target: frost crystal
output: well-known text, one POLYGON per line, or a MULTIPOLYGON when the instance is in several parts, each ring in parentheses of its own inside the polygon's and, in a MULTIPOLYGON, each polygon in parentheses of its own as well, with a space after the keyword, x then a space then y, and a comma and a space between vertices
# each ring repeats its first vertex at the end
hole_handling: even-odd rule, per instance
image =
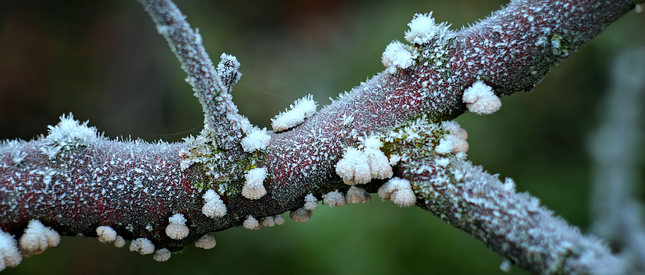
POLYGON ((206 249, 211 249, 215 247, 216 246, 216 242, 215 238, 211 235, 208 235, 208 234, 201 237, 196 241, 195 241, 194 245, 199 248, 206 249))
POLYGON ((36 220, 31 220, 28 225, 24 233, 21 237, 19 242, 20 244, 20 248, 23 257, 28 257, 39 254, 43 252, 48 248, 57 246, 60 242, 60 236, 57 232, 50 228, 43 225, 40 221, 36 220))
POLYGON ((8 233, 0 230, 0 271, 4 270, 6 266, 11 267, 17 266, 21 261, 22 257, 18 249, 17 243, 15 239, 8 233))
POLYGON ((449 26, 445 23, 435 24, 435 21, 432 17, 432 12, 431 12, 427 14, 415 14, 414 18, 408 25, 410 28, 410 30, 405 32, 405 38, 408 42, 413 43, 419 45, 425 44, 429 42, 434 39, 438 39, 441 41, 452 38, 456 35, 448 29, 449 26))
POLYGON ((249 215, 245 221, 243 223, 243 227, 247 229, 254 230, 258 230, 262 227, 261 226, 257 220, 251 215, 249 215))
POLYGON ((382 57, 382 61, 383 65, 387 68, 394 67, 404 69, 408 68, 414 64, 413 56, 410 52, 401 42, 397 41, 393 41, 388 45, 383 53, 382 57))
POLYGON ((186 220, 183 214, 175 214, 169 218, 169 224, 165 230, 166 235, 172 239, 179 240, 185 238, 189 233, 189 228, 185 224, 186 220))
POLYGON ((71 150, 83 146, 85 146, 97 139, 97 132, 96 128, 87 126, 88 120, 82 124, 78 121, 74 120, 73 115, 70 113, 68 118, 64 115, 60 116, 61 121, 55 126, 48 126, 49 130, 49 134, 42 140, 47 146, 40 149, 48 155, 50 159, 55 158, 57 154, 63 150, 71 150))
POLYGON ((391 179, 386 183, 381 186, 378 190, 378 194, 380 198, 384 201, 389 200, 401 207, 408 207, 414 205, 416 202, 416 196, 413 191, 410 183, 408 180, 395 177, 391 179))
POLYGON ((330 192, 322 196, 323 200, 324 203, 330 207, 339 207, 345 205, 346 201, 345 197, 342 193, 337 190, 330 192))
POLYGON ((249 170, 245 176, 246 181, 244 185, 242 190, 242 194, 245 198, 253 200, 258 199, 265 195, 267 193, 265 188, 263 182, 267 176, 267 170, 265 166, 261 168, 256 168, 249 170))
POLYGON ((205 203, 201 210, 203 214, 210 218, 220 218, 226 215, 227 210, 225 205, 218 194, 213 190, 208 190, 203 196, 205 203))
POLYGON ((241 140, 241 144, 245 152, 252 152, 265 149, 268 145, 271 137, 270 137, 265 128, 261 130, 256 128, 252 130, 248 135, 241 140))
POLYGON ((303 123, 306 119, 310 117, 316 113, 317 103, 313 99, 312 95, 308 95, 300 99, 295 101, 294 104, 290 105, 291 109, 284 112, 282 112, 272 119, 272 129, 276 132, 281 132, 287 130, 296 126, 303 123))
POLYGON ((309 210, 314 210, 316 209, 318 205, 318 201, 316 197, 312 194, 310 192, 305 198, 305 203, 303 207, 304 209, 309 210))
POLYGON ((463 96, 463 100, 467 105, 468 110, 479 115, 491 114, 499 110, 501 106, 501 102, 499 98, 493 93, 492 88, 481 81, 476 81, 473 85, 465 90, 463 96))
POLYGON ((115 230, 108 226, 101 226, 97 227, 96 232, 99 238, 99 241, 104 244, 113 242, 115 241, 117 237, 117 233, 115 230))
POLYGON ((367 192, 367 191, 362 188, 357 187, 355 186, 351 186, 346 195, 346 200, 348 204, 357 204, 366 203, 370 201, 371 201, 371 197, 367 192))
POLYGON ((227 89, 227 92, 230 92, 233 85, 238 82, 242 75, 239 71, 240 64, 237 60, 235 56, 229 55, 225 53, 220 56, 221 59, 217 67, 217 70, 221 84, 227 89))
POLYGON ((305 208, 300 208, 290 213, 290 217, 293 221, 301 223, 306 222, 310 219, 312 215, 312 211, 304 209, 305 208))
POLYGON ((171 253, 168 249, 164 248, 158 250, 156 250, 153 256, 153 259, 156 261, 160 262, 164 262, 170 259, 171 255, 171 253))
POLYGON ((130 246, 129 248, 131 252, 137 252, 141 254, 142 255, 146 255, 154 253, 155 249, 154 245, 149 239, 145 238, 139 238, 132 241, 130 246))

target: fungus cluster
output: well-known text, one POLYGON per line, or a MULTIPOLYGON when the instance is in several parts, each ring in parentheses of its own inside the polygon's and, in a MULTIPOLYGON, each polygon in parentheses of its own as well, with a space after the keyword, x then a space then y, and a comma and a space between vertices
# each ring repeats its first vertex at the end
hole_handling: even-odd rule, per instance
POLYGON ((129 250, 132 252, 137 252, 141 254, 142 255, 146 255, 151 254, 155 252, 155 247, 154 245, 149 239, 145 238, 139 238, 134 240, 133 240, 130 245, 129 250))
POLYGON ((435 152, 441 155, 444 155, 449 153, 453 153, 456 155, 461 156, 460 153, 466 153, 469 148, 469 144, 467 142, 468 135, 466 131, 456 122, 452 121, 446 121, 441 124, 442 128, 448 131, 448 135, 441 139, 439 143, 435 148, 435 152))
POLYGON ((492 88, 481 81, 476 81, 473 85, 465 90, 463 96, 463 100, 467 105, 468 110, 479 115, 484 115, 491 114, 499 110, 501 106, 501 102, 499 98, 493 93, 492 88))
POLYGON ((351 186, 346 195, 346 200, 348 204, 357 204, 366 203, 370 201, 371 201, 371 197, 368 192, 364 189, 356 186, 351 186))
POLYGON ((153 253, 153 258, 155 261, 162 262, 169 260, 171 256, 171 252, 167 249, 166 248, 162 248, 155 251, 154 255, 153 253))
POLYGON ((241 144, 245 152, 252 152, 265 149, 268 145, 270 141, 271 137, 267 132, 266 128, 260 129, 256 127, 252 127, 246 137, 241 140, 241 144))
POLYGON ((313 211, 302 208, 298 208, 297 210, 293 211, 290 212, 290 217, 293 221, 303 223, 303 222, 307 222, 311 217, 313 213, 311 212, 313 211))
POLYGON ((336 190, 322 195, 323 201, 323 203, 329 206, 330 207, 338 207, 342 206, 346 204, 346 199, 344 195, 338 190, 336 190))
POLYGON ((401 207, 408 207, 414 205, 416 202, 416 196, 409 181, 405 179, 394 177, 384 184, 378 189, 378 194, 380 198, 384 201, 388 200, 393 202, 397 205, 401 207))
POLYGON ((22 258, 16 241, 13 236, 6 232, 0 230, 0 271, 4 270, 7 267, 15 267, 21 262, 22 258))
POLYGON ((208 234, 201 237, 196 241, 195 241, 194 245, 199 248, 206 249, 211 249, 215 247, 216 246, 216 242, 215 238, 211 235, 208 235, 208 234))
POLYGON ((343 180, 347 185, 364 184, 370 182, 373 178, 382 179, 391 177, 393 173, 388 159, 380 149, 382 143, 378 138, 370 137, 365 139, 362 143, 363 150, 350 147, 346 149, 343 158, 336 164, 336 172, 343 180))
POLYGON ((43 252, 50 247, 56 247, 60 242, 60 235, 54 230, 48 227, 45 227, 39 220, 31 220, 28 225, 24 233, 21 237, 19 243, 22 256, 26 258, 43 252))
POLYGON ((101 226, 97 227, 96 232, 98 236, 100 242, 105 244, 110 243, 116 241, 118 236, 116 231, 109 226, 101 226))

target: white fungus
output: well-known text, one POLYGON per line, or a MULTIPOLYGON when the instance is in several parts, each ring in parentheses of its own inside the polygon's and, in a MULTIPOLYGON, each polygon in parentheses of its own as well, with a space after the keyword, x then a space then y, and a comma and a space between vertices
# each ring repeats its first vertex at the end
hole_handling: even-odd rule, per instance
POLYGON ((202 208, 202 213, 210 218, 220 218, 226 215, 227 210, 225 205, 218 194, 213 190, 207 190, 203 196, 205 203, 202 208))
POLYGON ((401 178, 396 177, 391 179, 386 183, 381 186, 378 190, 378 194, 380 198, 384 201, 388 200, 393 202, 401 207, 408 207, 414 205, 416 202, 416 197, 409 181, 401 178))
POLYGON ((439 144, 435 147, 435 152, 439 154, 447 154, 452 152, 454 148, 453 138, 449 137, 449 136, 445 138, 440 140, 439 144))
POLYGON ((317 103, 313 99, 312 95, 309 95, 295 101, 294 104, 290 105, 291 109, 284 112, 282 112, 272 119, 272 129, 276 132, 281 132, 287 130, 296 126, 303 123, 306 119, 310 117, 316 113, 317 103))
POLYGON ((166 235, 172 239, 179 240, 184 239, 189 233, 189 228, 185 224, 186 220, 183 214, 178 213, 174 215, 169 218, 169 224, 165 230, 166 235))
POLYGON ((36 220, 31 220, 28 225, 24 233, 21 237, 19 242, 21 251, 24 258, 39 254, 43 252, 48 248, 57 246, 60 242, 60 236, 57 232, 50 228, 43 225, 40 221, 36 220))
POLYGON ((129 248, 131 252, 137 252, 141 254, 142 255, 146 255, 154 253, 155 249, 154 245, 149 239, 145 238, 139 238, 132 241, 129 248))
POLYGON ((491 114, 499 110, 501 106, 501 102, 499 98, 493 93, 492 88, 481 81, 476 81, 473 85, 465 90, 463 96, 463 100, 467 105, 468 110, 479 115, 491 114))
POLYGON ((262 227, 261 226, 257 220, 251 215, 248 215, 246 220, 243 223, 243 227, 247 229, 254 230, 258 230, 262 227))
POLYGON ((101 226, 97 227, 96 232, 98 236, 100 242, 105 244, 108 243, 114 242, 117 238, 117 232, 109 226, 101 226))
POLYGON ((506 259, 504 259, 500 265, 500 270, 506 273, 508 273, 510 270, 512 265, 510 261, 506 259))
POLYGON ((153 256, 153 259, 156 261, 160 262, 164 262, 170 259, 171 255, 171 253, 168 249, 164 248, 156 250, 153 256))
POLYGON ((17 242, 9 233, 0 230, 0 271, 4 270, 7 267, 12 267, 16 266, 20 263, 22 259, 22 255, 20 253, 18 249, 17 242))
POLYGON ((382 55, 382 61, 383 65, 387 68, 397 68, 404 69, 408 68, 412 66, 414 61, 413 56, 410 52, 401 42, 397 41, 392 41, 386 48, 382 55))
POLYGON ((120 248, 124 246, 125 246, 126 243, 124 238, 121 236, 117 236, 114 242, 114 246, 118 248, 120 248))
POLYGON ((265 149, 268 145, 270 141, 271 137, 267 132, 266 128, 260 130, 259 128, 252 129, 241 141, 241 144, 245 152, 252 152, 265 149))
POLYGON ((391 177, 393 172, 388 159, 379 148, 383 145, 377 138, 371 137, 365 139, 362 146, 364 149, 363 151, 350 147, 346 149, 342 159, 336 164, 336 172, 343 180, 347 185, 364 184, 370 182, 373 178, 383 179, 391 177))
MULTIPOLYGON (((469 145, 467 141, 466 141, 468 137, 468 133, 462 128, 460 126, 457 122, 453 121, 442 121, 442 127, 449 132, 449 135, 445 138, 451 141, 452 147, 452 151, 445 151, 449 147, 444 148, 440 148, 436 153, 445 154, 451 152, 455 154, 464 153, 468 151, 469 145)), ((434 149, 437 150, 437 148, 434 149)))
POLYGON ((211 235, 208 235, 208 234, 201 237, 196 241, 195 241, 194 245, 199 248, 206 249, 211 249, 215 247, 216 246, 216 242, 215 238, 211 235))
POLYGON ((310 219, 312 215, 312 211, 304 209, 305 208, 298 208, 297 210, 293 211, 290 212, 290 218, 295 222, 297 222, 301 223, 306 222, 310 219))
POLYGON ((339 207, 345 205, 346 201, 345 197, 342 193, 337 190, 330 192, 322 196, 323 200, 324 201, 322 202, 330 207, 339 207))
POLYGON ((310 193, 305 198, 305 203, 303 207, 303 208, 307 210, 314 210, 317 208, 318 204, 318 200, 314 195, 310 193))
POLYGON ((371 197, 367 192, 365 189, 354 186, 351 186, 346 195, 346 200, 348 204, 357 204, 366 203, 370 201, 371 201, 371 197))
POLYGON ((410 30, 405 32, 405 38, 408 42, 413 43, 419 45, 425 44, 429 42, 434 39, 449 39, 455 35, 448 29, 449 26, 445 23, 435 24, 435 20, 432 17, 432 12, 431 12, 427 14, 416 14, 412 20, 408 25, 410 28, 410 30))
POLYGON ((284 224, 285 220, 285 218, 281 215, 277 215, 275 216, 274 217, 274 222, 276 225, 280 225, 284 224))
POLYGON ((260 224, 262 225, 260 226, 271 227, 275 226, 274 217, 272 216, 269 216, 262 218, 260 224))
POLYGON ((258 199, 265 195, 267 193, 265 188, 263 182, 267 176, 267 170, 265 166, 261 168, 254 168, 248 171, 245 176, 246 181, 242 189, 242 194, 245 198, 253 200, 258 199))

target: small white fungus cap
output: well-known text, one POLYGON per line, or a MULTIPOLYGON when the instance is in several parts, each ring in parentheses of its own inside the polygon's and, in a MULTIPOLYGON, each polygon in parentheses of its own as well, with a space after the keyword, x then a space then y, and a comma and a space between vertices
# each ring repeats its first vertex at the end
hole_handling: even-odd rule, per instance
POLYGON ((17 241, 8 233, 0 230, 0 271, 4 270, 6 266, 7 267, 13 267, 18 265, 22 261, 22 256, 18 248, 17 241))
POLYGON ((442 155, 447 154, 452 152, 454 148, 453 138, 450 136, 446 136, 445 138, 441 139, 439 143, 435 148, 435 152, 442 155))
POLYGON ((343 180, 345 184, 352 185, 369 183, 373 178, 383 179, 391 177, 393 173, 388 158, 380 150, 381 142, 376 139, 371 138, 367 138, 364 143, 364 152, 355 148, 350 147, 346 149, 342 159, 336 164, 336 172, 343 180))
POLYGON ((117 232, 109 226, 101 226, 97 227, 96 232, 98 236, 100 242, 106 244, 106 243, 110 243, 115 241, 117 237, 117 232))
POLYGON ((131 252, 137 252, 141 254, 142 255, 146 255, 154 253, 155 249, 154 245, 149 239, 145 238, 139 238, 132 241, 129 248, 131 252))
POLYGON ((284 224, 285 220, 285 218, 281 215, 277 215, 275 216, 274 217, 274 222, 276 225, 280 225, 284 224))
POLYGON ((166 235, 172 239, 180 240, 188 236, 189 232, 189 228, 185 224, 186 220, 183 214, 178 214, 173 215, 169 219, 169 224, 165 230, 166 235))
POLYGON ((294 104, 290 105, 291 109, 284 112, 282 112, 272 119, 272 129, 276 132, 281 132, 293 128, 298 125, 303 123, 306 119, 310 117, 316 113, 317 103, 313 99, 312 95, 309 95, 295 101, 294 104))
POLYGON ((164 262, 170 259, 171 255, 171 253, 168 249, 164 248, 156 250, 153 256, 153 259, 156 261, 160 262, 164 262))
POLYGON ((243 223, 243 227, 247 229, 254 230, 258 230, 262 227, 261 226, 257 220, 251 215, 249 215, 245 221, 243 223))
POLYGON ((242 194, 245 198, 253 200, 258 199, 265 195, 267 193, 265 188, 263 182, 267 176, 267 170, 265 166, 261 168, 255 168, 248 171, 245 176, 246 181, 242 189, 242 194))
POLYGON ((303 208, 307 210, 314 210, 317 208, 318 204, 318 200, 314 195, 310 193, 305 198, 305 203, 303 207, 303 208))
POLYGON ((215 247, 216 246, 216 242, 215 238, 211 235, 208 235, 208 234, 201 237, 196 241, 195 241, 194 245, 199 248, 206 249, 211 249, 215 247))
POLYGON ((354 186, 351 186, 346 195, 346 200, 348 204, 357 204, 366 203, 370 201, 371 201, 371 197, 367 192, 365 189, 354 186))
POLYGON ((436 152, 440 154, 446 154, 451 152, 455 154, 464 153, 468 151, 469 147, 467 140, 468 134, 457 122, 453 121, 442 121, 442 127, 449 132, 449 135, 443 140, 440 142, 445 142, 445 144, 441 144, 435 148, 436 152), (450 145, 452 145, 452 149, 450 149, 450 145))
POLYGON ((306 222, 310 219, 312 215, 312 211, 304 209, 305 208, 298 208, 297 210, 293 211, 290 212, 290 217, 293 221, 301 223, 306 222))
POLYGON ((408 51, 402 43, 398 41, 392 41, 386 48, 382 55, 382 61, 383 65, 387 68, 394 67, 402 69, 406 69, 412 66, 414 62, 412 54, 408 51))
POLYGON ((270 227, 271 227, 275 226, 274 217, 272 216, 268 216, 261 219, 261 226, 270 227))
POLYGON ((118 248, 120 248, 124 246, 125 246, 125 239, 121 236, 117 236, 114 242, 114 246, 118 248))
POLYGON ((39 254, 43 252, 48 248, 57 246, 60 242, 60 236, 57 232, 50 228, 43 225, 40 221, 36 220, 31 220, 28 225, 24 233, 21 237, 19 242, 20 244, 20 249, 24 258, 39 254))
POLYGON ((241 140, 241 144, 245 152, 252 152, 265 149, 268 145, 270 141, 271 137, 267 132, 266 128, 260 130, 259 128, 255 128, 245 137, 241 140))
POLYGON ((203 196, 205 203, 202 208, 202 213, 210 218, 220 218, 226 215, 227 210, 225 205, 218 194, 212 189, 205 192, 203 196))
POLYGON ((499 98, 493 93, 492 88, 481 81, 476 81, 473 85, 465 90, 463 96, 463 100, 467 105, 468 110, 479 115, 484 115, 491 114, 499 110, 501 106, 501 102, 499 98))
POLYGON ((414 205, 416 202, 416 196, 413 191, 410 183, 408 180, 396 177, 391 179, 386 183, 381 186, 378 191, 379 197, 384 201, 390 200, 400 207, 408 207, 414 205))
POLYGON ((330 192, 322 196, 323 200, 323 203, 329 206, 330 207, 338 207, 342 206, 346 204, 346 200, 344 195, 340 192, 337 190, 330 192))

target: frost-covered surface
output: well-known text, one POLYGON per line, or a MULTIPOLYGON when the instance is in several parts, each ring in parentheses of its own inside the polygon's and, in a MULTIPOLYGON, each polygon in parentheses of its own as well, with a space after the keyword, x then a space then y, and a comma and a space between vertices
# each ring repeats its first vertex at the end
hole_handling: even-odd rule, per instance
POLYGON ((269 143, 270 137, 266 130, 267 129, 253 129, 248 135, 241 140, 241 144, 245 152, 252 152, 265 149, 269 143))
POLYGON ((382 61, 383 65, 387 68, 393 67, 402 69, 406 69, 410 67, 414 64, 414 59, 413 54, 405 45, 398 41, 392 41, 386 48, 382 55, 382 61))
POLYGON ((434 18, 432 18, 432 12, 425 14, 416 14, 412 20, 408 25, 411 28, 405 32, 405 38, 408 42, 419 45, 427 44, 433 40, 439 40, 440 43, 445 43, 449 39, 454 38, 455 33, 449 29, 449 25, 444 22, 436 24, 434 18))
MULTIPOLYGON (((418 22, 431 20, 417 15, 406 36, 412 37, 413 44, 397 44, 410 54, 399 51, 387 56, 393 66, 340 96, 315 115, 296 115, 286 120, 283 133, 271 133, 266 151, 244 152, 240 141, 251 127, 246 119, 239 115, 231 100, 230 87, 238 78, 238 65, 231 56, 223 56, 221 74, 216 70, 201 46, 201 37, 190 28, 179 11, 168 1, 142 1, 157 23, 159 32, 167 38, 189 76, 188 80, 205 110, 205 129, 199 137, 188 138, 184 144, 148 143, 137 141, 110 141, 97 137, 95 143, 63 148, 52 155, 42 151, 47 145, 43 140, 4 142, 0 148, 0 197, 0 212, 3 230, 14 235, 23 231, 32 217, 48 217, 48 225, 65 234, 95 236, 97 226, 108 224, 119 234, 114 244, 133 239, 134 250, 154 253, 154 245, 176 252, 208 232, 252 223, 254 229, 260 226, 256 217, 279 224, 285 222, 280 213, 303 206, 303 197, 313 192, 320 194, 336 190, 341 181, 334 171, 346 148, 358 148, 367 137, 378 137, 384 145, 381 151, 388 159, 388 164, 401 166, 415 164, 422 156, 428 160, 413 171, 423 175, 454 168, 465 155, 452 140, 452 150, 435 150, 443 141, 460 135, 440 125, 441 121, 455 118, 467 110, 463 100, 463 92, 478 80, 483 80, 500 96, 531 89, 552 67, 593 37, 608 24, 633 7, 632 2, 618 1, 594 2, 531 2, 518 0, 474 26, 442 39, 427 39, 430 30, 418 22), (250 202, 241 194, 245 172, 256 167, 266 167, 272 174, 265 184, 270 193, 250 202), (185 213, 187 219, 198 226, 184 239, 168 242, 163 231, 168 224, 168 217, 178 212, 185 213), (201 211, 208 202, 203 190, 217 192, 228 213, 217 219, 201 211)), ((515 249, 510 239, 485 239, 492 248, 505 242, 515 249)), ((527 260, 533 251, 518 249, 516 260, 527 260)), ((598 265, 603 261, 580 260, 580 264, 598 265)), ((315 102, 308 107, 296 108, 315 111, 315 102)), ((558 236, 544 234, 539 237, 554 237, 553 242, 559 241, 558 236)), ((581 246, 595 253, 597 246, 581 246)), ((495 224, 480 222, 496 230, 495 224)), ((437 207, 454 207, 449 203, 437 207)), ((556 257, 560 247, 554 246, 556 257)))
POLYGON ((290 105, 290 109, 286 110, 282 112, 275 117, 271 119, 272 124, 272 128, 275 132, 279 132, 287 130, 303 123, 306 119, 310 117, 316 113, 317 103, 313 99, 312 95, 309 95, 295 101, 294 104, 290 105))
MULTIPOLYGON (((63 150, 68 150, 75 149, 82 146, 87 146, 94 143, 98 139, 96 128, 87 126, 88 121, 81 123, 73 118, 72 113, 68 116, 62 115, 60 118, 61 121, 55 126, 48 126, 49 130, 49 134, 42 140, 47 146, 42 147, 41 150, 48 155, 51 159, 55 158, 58 153, 63 150)), ((25 158, 23 157, 25 156, 19 155, 14 158, 14 163, 25 158)))
POLYGON ((412 181, 414 191, 426 210, 452 225, 461 229, 484 242, 487 246, 504 256, 514 264, 538 273, 551 274, 589 274, 593 271, 597 274, 621 274, 622 262, 612 256, 608 248, 594 237, 582 235, 579 230, 566 224, 562 219, 553 216, 552 212, 540 206, 538 200, 525 193, 515 193, 513 181, 500 182, 498 178, 482 171, 481 167, 475 167, 467 161, 453 158, 449 167, 445 168, 434 165, 431 159, 421 159, 417 162, 404 165, 404 176, 412 181))

